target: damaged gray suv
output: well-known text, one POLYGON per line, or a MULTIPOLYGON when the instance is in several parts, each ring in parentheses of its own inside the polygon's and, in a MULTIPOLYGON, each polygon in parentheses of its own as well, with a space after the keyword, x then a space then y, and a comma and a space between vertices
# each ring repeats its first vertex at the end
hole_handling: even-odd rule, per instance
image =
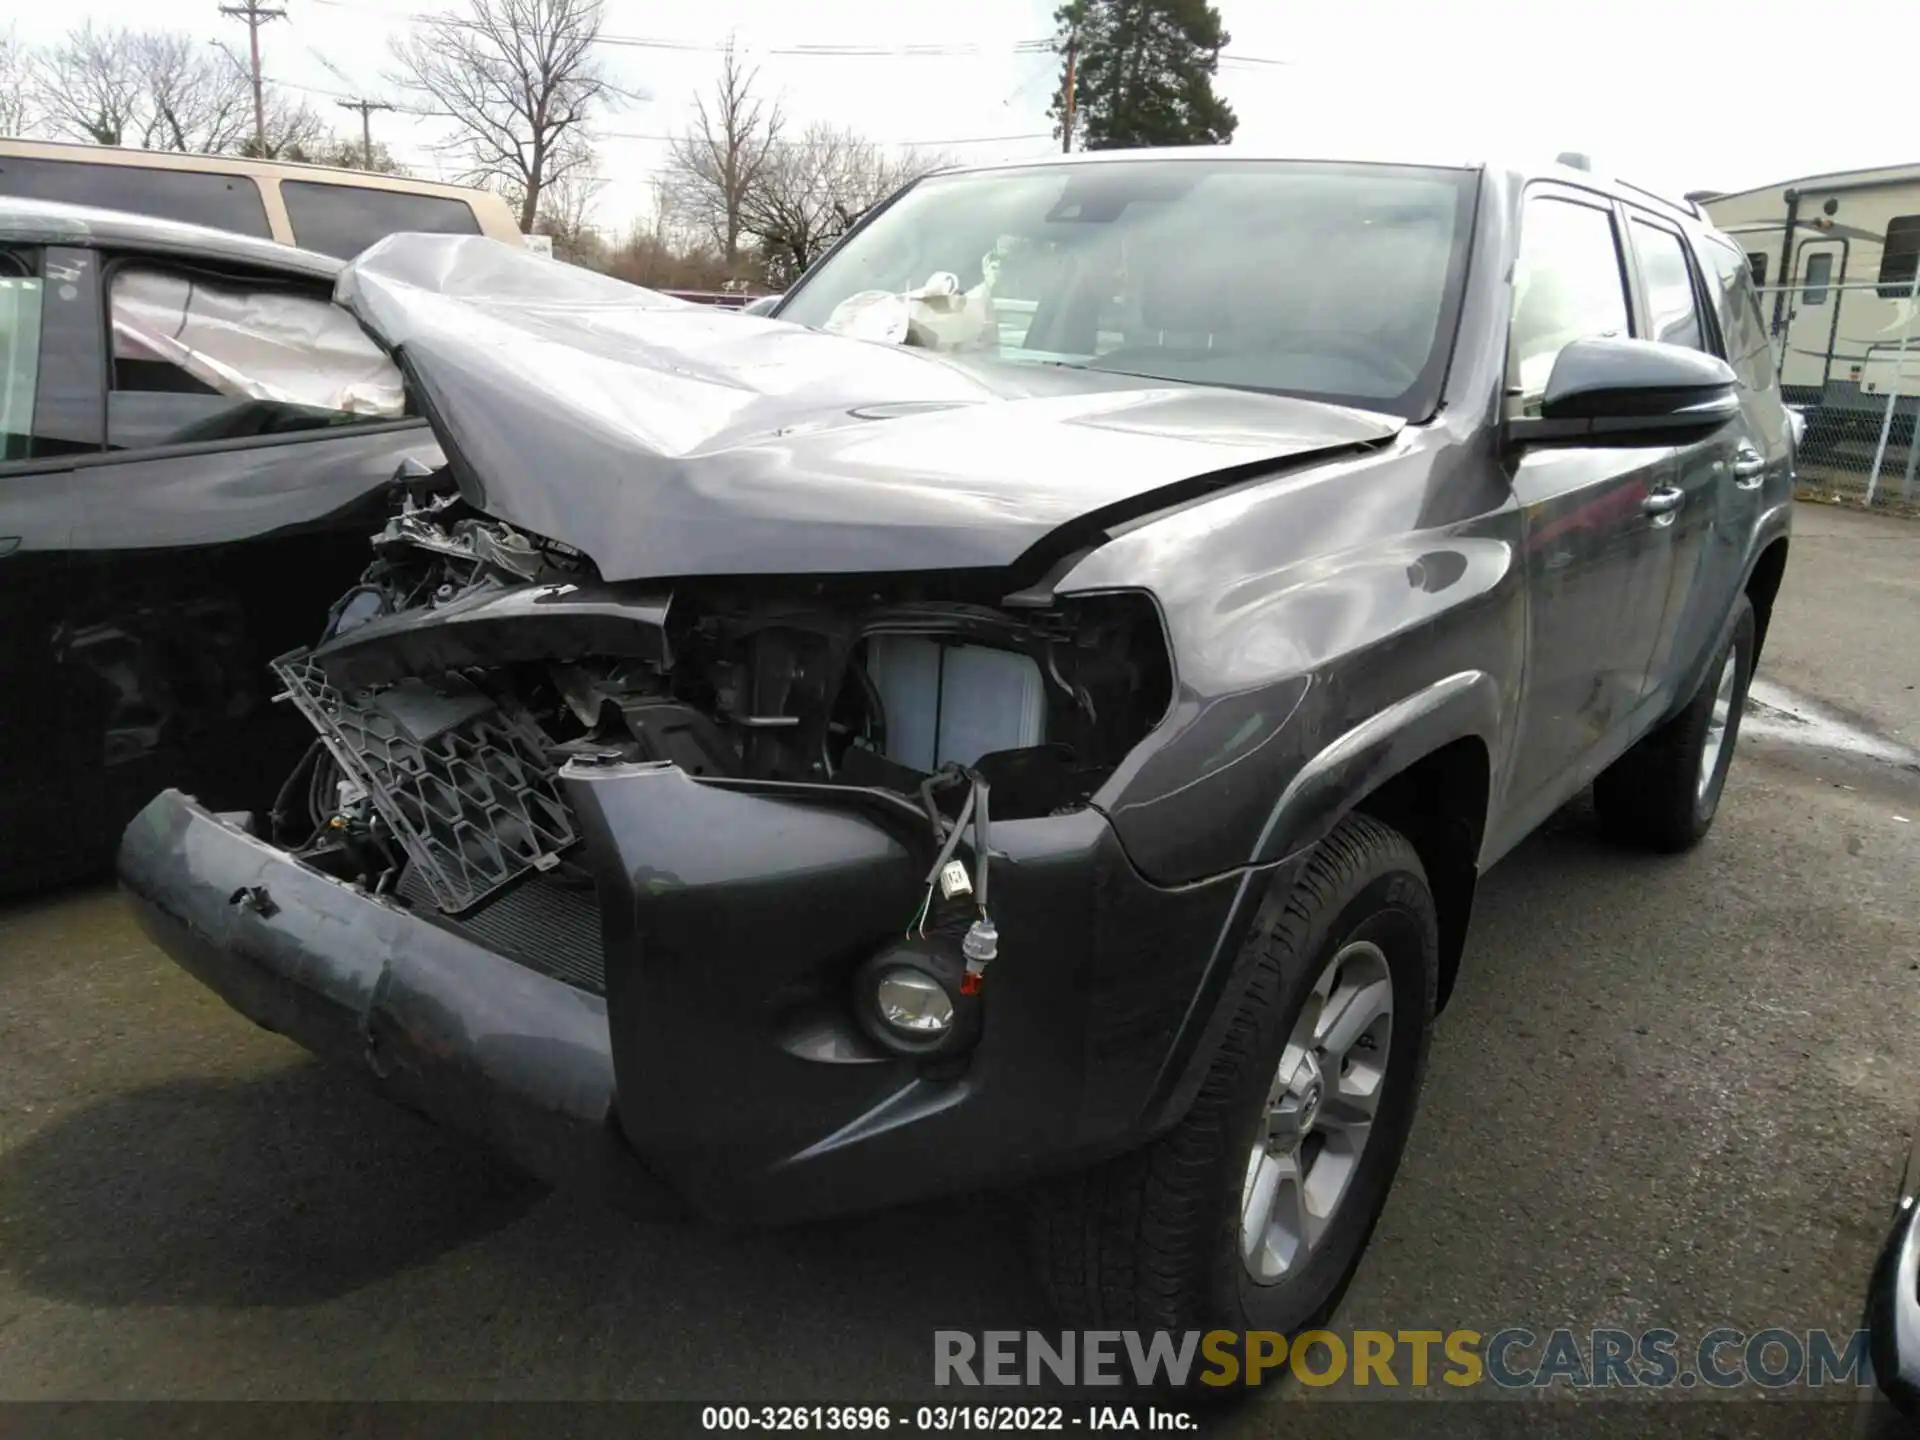
POLYGON ((1412 1125, 1431 1026, 1460 968, 1478 876, 1585 786, 1611 836, 1667 852, 1699 842, 1715 816, 1786 555, 1793 447, 1743 255, 1691 210, 1575 170, 1277 161, 1203 150, 1100 155, 931 176, 868 216, 765 317, 713 313, 471 237, 393 236, 344 270, 335 297, 397 361, 448 462, 397 478, 365 570, 273 672, 315 736, 304 761, 248 813, 212 813, 177 791, 156 797, 125 835, 120 874, 149 933, 237 1009, 548 1177, 588 1176, 725 1221, 784 1222, 988 1185, 1028 1188, 1042 1274, 1067 1318, 1113 1327, 1296 1330, 1328 1312, 1363 1251, 1412 1125))

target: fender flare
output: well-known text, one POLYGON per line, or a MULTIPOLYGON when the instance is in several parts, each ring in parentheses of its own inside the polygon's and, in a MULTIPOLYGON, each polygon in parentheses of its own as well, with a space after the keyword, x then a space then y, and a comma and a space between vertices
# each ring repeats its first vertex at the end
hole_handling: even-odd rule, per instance
MULTIPOLYGON (((1375 791, 1423 759, 1458 739, 1479 739, 1494 756, 1502 711, 1498 683, 1484 670, 1463 670, 1446 676, 1381 709, 1348 729, 1307 761, 1283 790, 1248 862, 1238 870, 1236 893, 1157 1079, 1149 1111, 1155 1130, 1172 1123, 1190 1105, 1231 1017, 1231 999, 1243 989, 1244 977, 1236 963, 1244 937, 1272 881, 1295 874, 1313 848, 1375 791)), ((1224 883, 1227 875, 1202 883, 1224 883)))
MULTIPOLYGON (((1730 633, 1739 599, 1750 596, 1754 578, 1761 560, 1777 543, 1790 543, 1790 525, 1782 520, 1764 525, 1755 539, 1743 564, 1738 587, 1728 593, 1724 607, 1711 633, 1713 639, 1682 673, 1675 695, 1661 719, 1663 723, 1684 708, 1704 681, 1713 660, 1730 633)), ((1764 638, 1763 632, 1756 634, 1756 665, 1764 638)))
POLYGON ((1494 754, 1502 709, 1497 683, 1487 672, 1475 669, 1452 673, 1388 706, 1350 728, 1306 762, 1286 786, 1260 836, 1249 864, 1257 867, 1302 854, 1323 839, 1361 800, 1429 754, 1458 739, 1479 738, 1494 754))

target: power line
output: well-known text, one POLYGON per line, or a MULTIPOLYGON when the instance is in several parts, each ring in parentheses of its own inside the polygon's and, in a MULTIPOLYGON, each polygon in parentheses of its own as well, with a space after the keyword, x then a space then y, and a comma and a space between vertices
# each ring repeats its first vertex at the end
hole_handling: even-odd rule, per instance
MULTIPOLYGON (((1055 40, 1047 35, 1008 42, 929 42, 896 44, 830 43, 746 47, 750 53, 794 57, 833 58, 896 58, 965 56, 1007 53, 1024 54, 1052 54, 1055 40)), ((727 42, 701 42, 658 37, 599 33, 594 44, 693 53, 725 53, 730 47, 727 42)), ((393 19, 446 23, 461 28, 478 28, 475 22, 436 13, 409 11, 395 15, 381 7, 368 5, 364 0, 311 0, 315 4, 350 10, 378 9, 393 19)), ((1279 66, 1293 63, 1285 59, 1222 53, 1221 63, 1279 66)))
MULTIPOLYGON (((1051 138, 1051 132, 1027 132, 1018 134, 927 139, 888 140, 887 144, 925 148, 939 148, 963 145, 1018 142, 1027 140, 1051 138)), ((594 130, 595 138, 621 139, 663 142, 670 142, 684 138, 678 135, 605 130, 594 130)), ((784 139, 778 143, 806 148, 821 147, 829 148, 841 142, 836 140, 814 141, 784 139)))

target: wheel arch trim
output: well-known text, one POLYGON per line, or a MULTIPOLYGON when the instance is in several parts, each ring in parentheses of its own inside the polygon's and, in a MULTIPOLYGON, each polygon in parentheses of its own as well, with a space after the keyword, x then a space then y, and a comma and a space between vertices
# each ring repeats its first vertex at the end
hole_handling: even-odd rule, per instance
MULTIPOLYGON (((1229 1018, 1231 996, 1238 991, 1232 960, 1269 884, 1295 874, 1313 847, 1374 794, 1424 760, 1456 741, 1475 739, 1494 755, 1501 713, 1499 689, 1491 674, 1477 669, 1452 673, 1390 704, 1345 731, 1308 760, 1282 791, 1248 863, 1239 870, 1236 894, 1158 1076, 1149 1109, 1155 1129, 1174 1122, 1192 1102, 1229 1018)), ((1483 810, 1480 829, 1482 844, 1487 830, 1483 810)), ((1205 883, 1224 883, 1226 875, 1205 883)))

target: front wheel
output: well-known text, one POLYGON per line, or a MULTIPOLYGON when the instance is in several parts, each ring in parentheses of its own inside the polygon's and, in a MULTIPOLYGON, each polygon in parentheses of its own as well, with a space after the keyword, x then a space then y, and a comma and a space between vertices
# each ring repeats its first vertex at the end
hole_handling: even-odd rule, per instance
POLYGON ((1733 756, 1752 672, 1757 630, 1751 602, 1742 595, 1727 637, 1687 707, 1631 748, 1594 781, 1595 810, 1603 831, 1622 844, 1674 854, 1692 847, 1704 837, 1715 818, 1733 756))
POLYGON ((1438 946, 1434 905, 1419 857, 1405 837, 1371 818, 1353 815, 1316 848, 1297 882, 1268 896, 1242 952, 1242 985, 1225 1035, 1190 1111, 1171 1131, 1144 1150, 1046 1188, 1034 1198, 1033 1233, 1041 1277, 1062 1317, 1074 1325, 1140 1329, 1301 1331, 1327 1316, 1346 1287, 1385 1202, 1414 1114, 1435 1002, 1438 946))

